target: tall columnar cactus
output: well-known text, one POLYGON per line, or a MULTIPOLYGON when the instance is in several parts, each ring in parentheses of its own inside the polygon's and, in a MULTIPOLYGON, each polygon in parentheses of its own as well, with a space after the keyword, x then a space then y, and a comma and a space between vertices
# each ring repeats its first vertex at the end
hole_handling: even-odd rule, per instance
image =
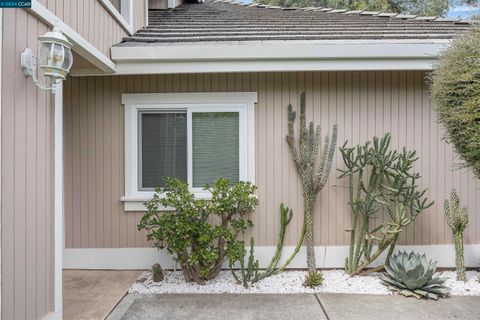
POLYGON ((298 141, 295 139, 294 126, 296 117, 296 113, 292 108, 291 103, 288 107, 288 134, 286 138, 290 149, 290 152, 302 181, 304 201, 304 229, 307 247, 307 257, 308 271, 310 275, 316 273, 316 266, 314 252, 313 211, 316 197, 326 183, 331 169, 334 153, 336 147, 337 131, 337 125, 334 125, 331 140, 328 134, 325 137, 323 149, 318 166, 316 165, 320 144, 320 125, 315 129, 312 121, 307 128, 306 119, 306 96, 303 92, 301 95, 300 114, 300 133, 298 141))
POLYGON ((457 192, 453 188, 450 198, 450 202, 447 200, 445 200, 444 205, 445 216, 447 223, 453 231, 455 248, 456 257, 456 261, 457 281, 466 281, 466 278, 464 260, 463 233, 467 226, 468 222, 468 217, 467 208, 460 208, 460 201, 457 192))

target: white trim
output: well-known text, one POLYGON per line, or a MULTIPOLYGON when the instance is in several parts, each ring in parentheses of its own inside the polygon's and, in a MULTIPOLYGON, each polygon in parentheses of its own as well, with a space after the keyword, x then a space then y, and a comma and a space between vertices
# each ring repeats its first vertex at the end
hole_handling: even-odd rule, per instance
MULTIPOLYGON (((3 10, 4 9, 0 8, 0 177, 3 177, 1 169, 2 165, 1 157, 2 159, 2 134, 1 136, 2 128, 2 102, 3 98, 2 85, 3 76, 2 72, 3 50, 3 10)), ((2 258, 1 260, 2 252, 2 244, 1 237, 2 239, 1 218, 0 221, 0 319, 2 312, 2 273, 2 258)), ((0 209, 2 206, 2 193, 1 182, 0 185, 0 209)))
POLYGON ((167 0, 167 8, 172 9, 176 7, 176 0, 167 0))
POLYGON ((48 314, 44 317, 43 316, 42 320, 61 320, 63 319, 62 310, 60 310, 56 312, 52 312, 48 314))
MULTIPOLYGON (((148 269, 155 263, 159 263, 166 269, 173 269, 174 263, 170 255, 163 251, 152 248, 107 248, 77 249, 69 248, 64 250, 64 269, 148 269)), ((453 245, 425 245, 423 246, 398 246, 397 250, 404 250, 425 253, 429 259, 438 260, 438 267, 455 267, 455 254, 453 245)), ((345 258, 348 254, 348 246, 328 246, 324 247, 315 247, 315 252, 317 259, 317 266, 321 268, 344 268, 345 258)), ((480 262, 480 245, 465 245, 465 261, 466 267, 478 267, 480 262)), ((270 261, 276 249, 276 246, 257 246, 255 249, 255 257, 259 260, 261 268, 266 267, 270 261)), ((303 246, 288 268, 306 268, 306 250, 303 246)), ((284 262, 294 250, 294 246, 286 246, 284 249, 280 263, 284 262)), ((380 258, 377 263, 371 266, 378 265, 382 261, 380 258)))
POLYGON ((55 260, 54 267, 54 310, 57 312, 62 310, 62 257, 64 245, 64 197, 63 168, 63 83, 61 82, 57 85, 55 94, 54 135, 54 189, 54 232, 55 236, 54 243, 55 260))
POLYGON ((356 40, 342 41, 280 41, 258 42, 229 42, 218 44, 192 43, 164 45, 160 44, 140 46, 123 46, 111 47, 112 59, 117 62, 117 74, 195 73, 216 72, 253 72, 284 71, 338 71, 349 70, 353 71, 370 70, 431 70, 438 54, 448 46, 449 42, 442 40, 417 41, 413 40, 403 41, 367 41, 356 40))
POLYGON ((113 4, 108 0, 98 0, 112 16, 119 24, 129 35, 133 35, 133 30, 132 25, 128 22, 126 20, 113 4))
POLYGON ((122 13, 122 15, 125 19, 127 23, 131 26, 132 30, 132 34, 133 32, 134 19, 133 10, 133 3, 132 5, 133 0, 121 0, 121 7, 120 9, 122 13))
POLYGON ((118 46, 112 48, 112 59, 117 62, 176 61, 229 60, 240 60, 311 59, 387 59, 400 58, 404 59, 423 58, 433 58, 446 48, 450 42, 443 40, 418 41, 412 40, 368 40, 313 40, 309 41, 261 41, 204 43, 200 42, 172 44, 167 45, 159 43, 134 46, 118 46))
MULTIPOLYGON (((175 61, 171 62, 118 62, 116 73, 118 75, 155 74, 177 74, 200 73, 251 72, 285 72, 308 71, 353 71, 412 70, 432 70, 436 59, 420 59, 404 60, 400 59, 368 60, 343 60, 335 59, 333 60, 286 60, 264 61, 209 61, 179 62, 175 61)), ((77 76, 86 76, 83 74, 71 74, 77 76)), ((91 76, 100 74, 87 74, 91 76)))
POLYGON ((49 10, 36 0, 32 0, 32 7, 26 10, 32 13, 49 26, 54 26, 57 22, 61 30, 73 44, 73 50, 88 61, 105 73, 114 73, 116 70, 115 63, 106 56, 90 43, 71 28, 49 10))
MULTIPOLYGON (((187 113, 187 118, 191 119, 191 112, 212 111, 218 112, 227 111, 239 111, 240 120, 240 179, 255 183, 255 136, 254 105, 257 101, 257 93, 246 92, 242 93, 209 93, 127 94, 122 94, 122 102, 125 106, 125 196, 120 199, 124 202, 124 211, 146 211, 143 203, 152 198, 154 192, 144 191, 139 191, 138 180, 138 116, 140 110, 185 109, 187 113)), ((191 121, 188 121, 188 162, 188 182, 192 186, 191 131, 191 121)), ((192 188, 198 198, 209 198, 208 194, 197 188, 192 188)), ((167 210, 169 208, 161 208, 167 210)))

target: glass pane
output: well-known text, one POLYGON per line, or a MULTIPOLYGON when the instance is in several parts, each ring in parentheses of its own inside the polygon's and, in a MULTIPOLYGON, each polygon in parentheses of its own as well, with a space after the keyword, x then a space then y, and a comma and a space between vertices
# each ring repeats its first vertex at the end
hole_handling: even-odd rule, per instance
POLYGON ((192 156, 193 164, 193 187, 202 187, 207 183, 211 184, 218 178, 227 178, 231 183, 235 183, 239 181, 239 112, 225 112, 215 113, 205 112, 205 113, 192 113, 192 146, 193 152, 192 156))
POLYGON ((171 112, 169 113, 140 113, 140 146, 141 150, 140 155, 140 182, 139 184, 142 189, 151 189, 155 187, 165 187, 164 177, 175 177, 187 182, 187 118, 185 112, 171 112))

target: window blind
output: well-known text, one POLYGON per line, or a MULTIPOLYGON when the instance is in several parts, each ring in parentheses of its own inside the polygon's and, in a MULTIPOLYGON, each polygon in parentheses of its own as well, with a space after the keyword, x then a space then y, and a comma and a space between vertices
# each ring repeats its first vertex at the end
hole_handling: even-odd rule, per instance
POLYGON ((193 174, 192 181, 193 187, 203 187, 206 183, 211 184, 218 178, 227 178, 231 184, 239 181, 239 112, 194 112, 192 115, 192 164, 193 174))
POLYGON ((147 190, 165 186, 164 177, 175 177, 187 182, 187 119, 186 112, 163 112, 151 113, 141 112, 139 118, 140 124, 139 145, 141 149, 139 153, 140 157, 139 162, 139 176, 141 180, 139 184, 142 189, 147 190))

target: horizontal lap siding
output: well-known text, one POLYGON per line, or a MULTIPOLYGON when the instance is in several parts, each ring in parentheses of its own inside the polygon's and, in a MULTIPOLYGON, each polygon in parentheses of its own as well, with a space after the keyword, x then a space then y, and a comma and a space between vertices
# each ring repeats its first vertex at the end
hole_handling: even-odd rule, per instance
MULTIPOLYGON (((302 91, 307 92, 307 118, 322 126, 322 135, 329 131, 336 122, 339 126, 338 145, 347 140, 356 144, 389 131, 393 136, 392 146, 418 150, 419 159, 414 168, 422 174, 421 186, 429 189, 427 195, 437 202, 401 234, 401 244, 435 244, 452 243, 451 233, 444 223, 442 204, 453 186, 457 189, 472 215, 466 237, 466 243, 480 243, 480 231, 478 182, 468 172, 452 170, 456 159, 451 147, 442 141, 433 105, 429 97, 422 72, 396 72, 318 72, 284 73, 196 74, 76 78, 69 79, 65 96, 66 222, 66 246, 70 248, 95 247, 139 247, 148 246, 143 233, 136 230, 142 212, 124 212, 120 197, 124 195, 124 130, 121 93, 179 92, 219 92, 258 91, 258 104, 255 108, 256 142, 256 176, 260 203, 253 217, 255 227, 252 233, 259 245, 274 245, 278 235, 279 205, 283 202, 294 209, 294 217, 288 228, 286 237, 288 246, 295 244, 302 227, 302 190, 285 141, 287 130, 287 105, 291 102, 295 110, 299 110, 299 96, 302 91)), ((347 245, 347 235, 344 230, 350 225, 350 211, 348 207, 345 180, 337 180, 335 168, 344 165, 337 151, 333 169, 327 184, 318 197, 315 214, 315 235, 317 245, 347 245)))
POLYGON ((54 108, 51 94, 36 88, 31 79, 25 77, 19 63, 20 54, 27 46, 36 52, 38 36, 47 32, 47 26, 38 21, 36 17, 22 9, 3 9, 3 24, 2 75, 1 159, 2 185, 1 219, 2 269, 1 280, 2 290, 1 319, 40 319, 53 310, 54 278, 54 248, 53 177, 53 148, 54 108))

